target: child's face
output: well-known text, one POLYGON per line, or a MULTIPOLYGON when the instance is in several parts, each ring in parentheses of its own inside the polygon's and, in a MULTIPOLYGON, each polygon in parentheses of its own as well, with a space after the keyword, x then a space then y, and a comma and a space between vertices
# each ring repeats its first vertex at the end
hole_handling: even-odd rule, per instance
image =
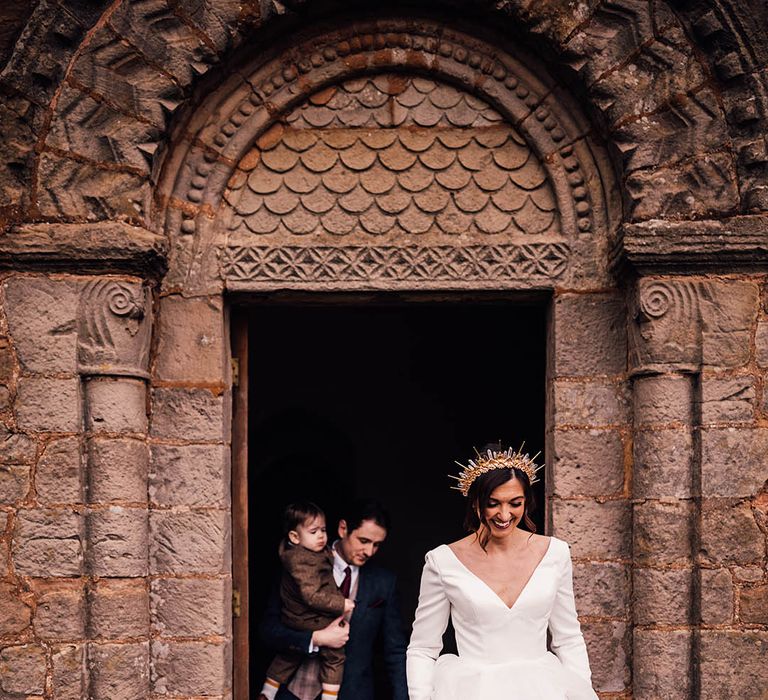
POLYGON ((325 519, 322 515, 316 517, 307 519, 303 524, 299 525, 295 531, 296 538, 290 538, 295 543, 311 551, 318 552, 322 551, 327 545, 327 536, 325 519))

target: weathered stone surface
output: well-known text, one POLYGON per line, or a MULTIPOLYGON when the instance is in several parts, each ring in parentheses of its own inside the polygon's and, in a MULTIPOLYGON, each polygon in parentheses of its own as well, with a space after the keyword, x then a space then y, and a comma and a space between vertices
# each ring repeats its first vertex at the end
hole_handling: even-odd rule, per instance
POLYGON ((10 278, 4 285, 9 327, 21 365, 26 371, 41 373, 74 373, 76 368, 76 314, 78 298, 78 285, 68 280, 61 280, 38 276, 20 276, 10 278))
POLYGON ((142 700, 149 696, 149 646, 148 642, 118 644, 110 643, 91 644, 89 653, 90 679, 91 683, 90 692, 94 700, 142 700))
POLYGON ((84 681, 87 667, 85 661, 85 649, 83 645, 70 644, 53 647, 52 662, 52 682, 54 697, 58 700, 82 700, 85 685, 84 681))
POLYGON ((78 640, 84 636, 85 628, 85 600, 84 585, 82 580, 50 580, 34 582, 34 588, 38 603, 35 611, 34 624, 35 633, 42 639, 49 640, 78 640))
POLYGON ((740 590, 739 599, 739 617, 742 622, 763 625, 768 624, 768 586, 762 585, 748 588, 745 587, 740 590))
POLYGON ((768 655, 768 631, 714 631, 702 630, 701 635, 701 697, 722 700, 761 700, 765 695, 765 686, 756 680, 764 677, 766 659, 768 655))
POLYGON ((712 625, 729 623, 733 620, 734 610, 734 598, 733 583, 731 573, 726 569, 702 569, 701 574, 701 599, 700 603, 701 615, 701 622, 712 625))
POLYGON ((624 447, 620 433, 615 430, 557 430, 554 439, 555 451, 553 469, 554 494, 565 497, 580 495, 594 496, 601 495, 617 495, 622 493, 624 488, 624 447))
POLYGON ((37 451, 37 445, 36 441, 23 434, 11 432, 0 422, 0 464, 7 464, 14 465, 22 463, 30 463, 34 461, 37 451))
POLYGON ((759 564, 765 561, 765 538, 756 521, 749 504, 736 499, 710 498, 703 500, 700 543, 702 555, 707 562, 713 565, 722 565, 735 564, 740 565, 759 564))
POLYGON ((79 503, 83 502, 84 477, 81 465, 81 447, 78 438, 64 438, 47 443, 37 465, 35 481, 36 492, 39 501, 46 504, 63 503, 79 503))
POLYGON ((601 622, 589 621, 582 624, 582 628, 587 646, 592 674, 593 687, 598 691, 607 692, 622 692, 629 685, 630 679, 629 648, 630 644, 627 627, 624 622, 601 622))
POLYGON ((229 561, 229 518, 227 513, 218 511, 199 512, 175 512, 153 511, 150 515, 150 527, 152 535, 150 539, 150 566, 152 573, 226 573, 229 561))
POLYGON ((147 636, 149 632, 149 596, 147 582, 142 579, 114 579, 102 578, 96 582, 89 592, 90 611, 89 624, 89 633, 92 637, 104 639, 123 639, 147 636))
POLYGON ((554 422, 555 426, 584 426, 595 427, 624 424, 628 421, 629 405, 629 393, 625 384, 617 384, 598 381, 583 381, 577 382, 556 380, 554 384, 555 407, 554 422))
POLYGON ((26 694, 43 693, 45 684, 46 666, 45 649, 41 646, 29 644, 21 646, 10 646, 0 650, 0 688, 8 693, 26 694))
POLYGON ((146 383, 140 380, 123 378, 90 377, 85 385, 87 403, 86 426, 90 432, 125 433, 147 433, 146 398, 146 383))
POLYGON ((573 558, 622 558, 628 556, 630 549, 630 522, 629 507, 626 501, 622 500, 604 502, 564 500, 557 499, 552 503, 553 511, 554 535, 565 540, 571 545, 573 558))
POLYGON ((31 608, 22 600, 18 591, 12 584, 0 583, 0 637, 4 637, 14 635, 20 633, 29 626, 31 618, 31 608))
POLYGON ((637 700, 657 700, 661 698, 688 698, 691 686, 691 677, 687 670, 690 666, 691 632, 684 630, 657 631, 635 628, 633 646, 633 697, 637 700))
POLYGON ((60 379, 30 376, 19 378, 16 405, 16 414, 19 427, 24 430, 58 432, 77 432, 80 426, 79 380, 75 378, 69 379, 60 379))
POLYGON ((112 506, 105 510, 94 511, 88 515, 89 542, 88 551, 88 562, 90 571, 97 576, 145 576, 147 572, 148 542, 148 515, 145 509, 112 506))
POLYGON ((629 601, 629 570, 628 565, 603 562, 575 562, 573 569, 574 589, 578 613, 583 616, 594 616, 620 618, 626 618, 629 601))
POLYGON ((151 432, 154 437, 205 441, 224 440, 229 431, 228 407, 225 403, 225 397, 206 389, 164 388, 157 387, 153 391, 151 432))
POLYGON ((690 560, 692 552, 693 522, 692 503, 684 501, 649 501, 633 506, 633 555, 638 564, 653 565, 662 565, 680 563, 690 560))
POLYGON ((0 413, 1 413, 7 410, 11 407, 11 393, 9 388, 4 385, 0 385, 0 413))
MULTIPOLYGON (((94 162, 126 167, 145 172, 150 168, 147 159, 137 146, 154 142, 159 138, 158 129, 144 120, 135 119, 113 109, 103 100, 97 101, 77 88, 64 85, 56 103, 56 111, 45 144, 51 148, 76 154, 94 162), (62 113, 67 115, 66 120, 62 118, 62 113)), ((109 96, 122 94, 118 89, 109 96)), ((159 103, 154 109, 161 110, 159 103)))
POLYGON ((626 184, 630 199, 634 202, 631 215, 634 222, 670 216, 674 218, 694 216, 702 217, 715 212, 731 210, 738 205, 738 190, 735 184, 735 174, 730 156, 723 154, 706 154, 695 159, 695 165, 685 164, 670 168, 661 167, 635 171, 628 176, 626 184), (697 181, 708 183, 701 188, 696 185, 697 181))
POLYGON ((40 159, 38 173, 40 213, 47 218, 74 217, 94 221, 98 218, 121 219, 141 226, 143 206, 149 195, 149 180, 132 172, 122 171, 92 163, 43 152, 40 159))
POLYGON ((625 311, 623 301, 617 295, 587 294, 581 295, 564 295, 556 297, 553 310, 554 316, 554 376, 615 375, 626 371, 627 356, 625 311))
POLYGON ((94 438, 88 441, 89 467, 90 472, 89 485, 89 495, 91 503, 104 503, 113 501, 128 502, 147 502, 147 478, 149 466, 149 450, 145 442, 131 439, 94 438))
POLYGON ((755 338, 756 360, 759 366, 764 368, 768 367, 768 321, 763 320, 757 323, 755 338))
POLYGON ((199 445, 179 446, 153 445, 151 450, 152 460, 149 487, 150 500, 156 504, 170 506, 177 505, 200 506, 225 506, 229 497, 230 487, 230 449, 224 445, 199 445))
POLYGON ((16 372, 16 364, 15 353, 12 348, 9 339, 4 336, 0 336, 0 382, 7 383, 12 381, 16 372))
POLYGON ((710 377, 705 377, 702 382, 702 403, 701 410, 703 423, 749 422, 753 420, 756 400, 756 394, 753 377, 746 376, 726 379, 718 379, 710 377))
POLYGON ((736 580, 740 582, 754 583, 762 581, 764 577, 764 572, 762 567, 758 566, 734 566, 731 570, 736 580))
POLYGON ((83 527, 83 517, 67 509, 22 510, 18 513, 15 533, 13 539, 13 556, 17 572, 24 575, 44 577, 53 576, 77 576, 82 573, 83 557, 82 539, 83 527))
POLYGON ((642 625, 682 625, 691 623, 693 572, 689 569, 664 570, 644 568, 635 568, 633 572, 633 595, 638 603, 634 607, 635 623, 642 625))
POLYGON ((29 490, 30 476, 30 467, 27 465, 0 465, 0 505, 9 505, 25 499, 29 490))
POLYGON ((152 681, 154 693, 174 695, 222 695, 230 686, 228 667, 230 663, 230 650, 227 645, 204 642, 176 642, 156 641, 152 643, 153 673, 152 681))
POLYGON ((166 237, 120 221, 102 221, 97 223, 25 223, 0 238, 0 266, 5 258, 30 267, 37 267, 45 269, 75 266, 79 273, 90 272, 103 274, 104 270, 145 274, 163 269, 167 245, 166 237))
POLYGON ((686 375, 653 375, 637 377, 633 383, 634 413, 635 424, 640 427, 645 426, 681 422, 685 424, 690 424, 691 409, 693 401, 691 380, 686 375))
POLYGON ((692 438, 690 429, 643 430, 636 432, 633 446, 634 458, 632 494, 636 498, 683 498, 691 495, 692 481, 692 438))
POLYGON ((701 302, 702 330, 702 360, 705 365, 724 368, 739 367, 749 362, 751 338, 758 310, 759 291, 756 283, 748 281, 710 282, 707 286, 708 294, 702 296, 701 302))
POLYGON ((224 635, 229 632, 231 617, 231 584, 229 579, 181 579, 161 578, 152 581, 151 594, 152 626, 155 632, 168 637, 200 637, 212 635, 224 635))
POLYGON ((768 480, 768 472, 765 466, 765 456, 768 452, 768 428, 724 428, 724 429, 702 429, 702 495, 707 496, 751 496, 757 493, 768 480))
POLYGON ((179 296, 170 296, 162 298, 159 317, 159 344, 155 369, 155 376, 161 380, 217 383, 223 384, 225 380, 224 321, 221 297, 186 299, 179 296))
POLYGON ((637 224, 623 224, 619 232, 623 256, 640 274, 647 275, 679 271, 685 269, 699 272, 703 270, 714 273, 733 269, 741 265, 751 266, 765 254, 764 217, 759 215, 734 216, 712 220, 685 220, 677 221, 657 219, 637 224))

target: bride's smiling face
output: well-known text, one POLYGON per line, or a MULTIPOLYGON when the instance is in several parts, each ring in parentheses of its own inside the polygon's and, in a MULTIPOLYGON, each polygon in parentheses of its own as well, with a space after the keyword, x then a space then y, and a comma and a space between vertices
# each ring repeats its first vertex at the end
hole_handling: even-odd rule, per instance
POLYGON ((524 517, 525 499, 523 486, 517 478, 513 478, 499 486, 492 491, 483 512, 483 519, 489 529, 491 537, 504 537, 512 533, 524 517))

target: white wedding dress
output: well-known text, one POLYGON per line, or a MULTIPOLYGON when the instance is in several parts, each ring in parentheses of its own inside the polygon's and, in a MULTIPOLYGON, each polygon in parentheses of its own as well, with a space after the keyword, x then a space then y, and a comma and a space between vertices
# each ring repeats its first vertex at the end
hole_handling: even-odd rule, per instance
POLYGON ((586 648, 574 604, 570 551, 566 542, 551 537, 547 551, 511 608, 506 605, 490 587, 463 565, 447 544, 427 552, 419 600, 407 655, 407 677, 410 700, 596 700, 590 681, 591 675, 586 648), (450 615, 453 623, 459 655, 447 654, 438 657, 450 615), (547 651, 547 628, 551 631, 551 652, 547 651))

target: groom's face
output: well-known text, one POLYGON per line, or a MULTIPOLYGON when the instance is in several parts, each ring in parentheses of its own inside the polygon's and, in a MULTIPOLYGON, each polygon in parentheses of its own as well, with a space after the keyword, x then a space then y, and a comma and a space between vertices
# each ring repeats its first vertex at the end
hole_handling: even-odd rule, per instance
POLYGON ((345 520, 340 520, 338 529, 340 554, 347 563, 357 566, 362 566, 377 552, 387 535, 387 530, 372 520, 364 520, 356 530, 349 530, 345 520))

